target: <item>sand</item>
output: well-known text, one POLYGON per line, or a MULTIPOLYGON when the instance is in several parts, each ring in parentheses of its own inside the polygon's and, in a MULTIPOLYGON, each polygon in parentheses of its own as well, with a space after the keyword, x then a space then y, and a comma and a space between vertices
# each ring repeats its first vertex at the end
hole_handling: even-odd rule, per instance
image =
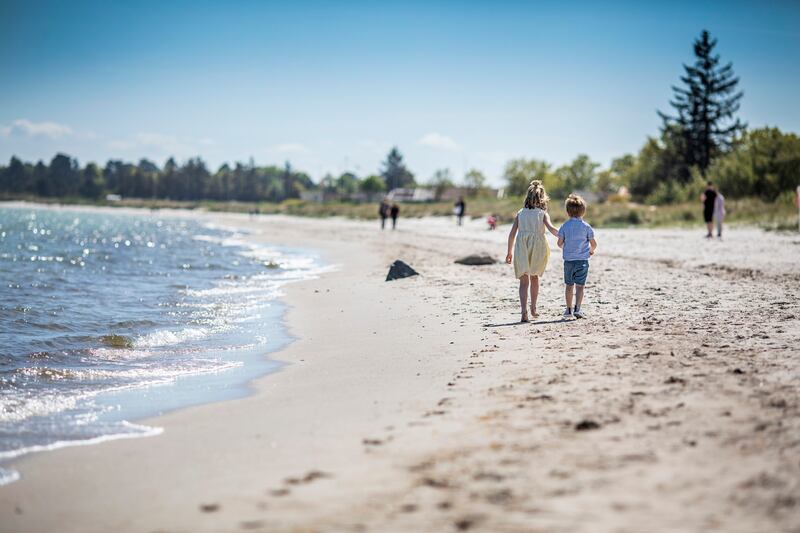
POLYGON ((379 231, 378 223, 204 214, 216 223, 252 229, 250 238, 318 249, 337 269, 317 280, 286 286, 287 324, 296 341, 272 357, 289 362, 281 371, 252 382, 253 394, 246 398, 185 409, 143 422, 164 428, 163 435, 60 450, 26 457, 13 464, 24 477, 0 489, 0 530, 5 531, 645 531, 800 531, 800 349, 800 237, 745 228, 729 230, 723 242, 703 240, 701 230, 600 230, 597 235, 600 247, 591 264, 584 321, 562 321, 561 259, 552 240, 553 256, 542 281, 538 320, 520 325, 516 285, 509 265, 463 266, 452 261, 474 251, 504 257, 507 227, 490 233, 481 219, 457 228, 451 219, 400 220, 398 231, 379 231), (423 275, 384 283, 388 264, 402 258, 423 275))

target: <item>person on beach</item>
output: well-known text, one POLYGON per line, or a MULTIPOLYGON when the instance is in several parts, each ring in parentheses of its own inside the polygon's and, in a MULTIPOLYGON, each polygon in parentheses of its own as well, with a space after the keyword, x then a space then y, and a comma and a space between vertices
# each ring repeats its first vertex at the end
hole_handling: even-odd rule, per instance
POLYGON ((385 229, 385 224, 390 212, 390 206, 387 199, 385 197, 381 202, 379 208, 379 215, 381 219, 381 230, 385 229))
POLYGON ((558 231, 558 245, 563 251, 566 309, 563 315, 566 319, 567 317, 586 318, 581 308, 584 294, 584 288, 588 274, 590 256, 594 254, 597 246, 592 227, 582 219, 586 211, 587 205, 584 199, 578 195, 572 194, 565 200, 565 207, 570 219, 565 222, 558 231), (573 291, 575 304, 573 308, 573 291))
POLYGON ((723 195, 718 191, 716 191, 716 196, 714 206, 714 219, 716 223, 717 236, 720 240, 722 237, 722 232, 723 224, 726 212, 725 207, 725 199, 723 195))
POLYGON ((392 229, 394 230, 396 229, 396 225, 400 210, 399 204, 395 203, 391 205, 390 212, 390 213, 392 221, 392 229))
POLYGON ((541 181, 535 180, 530 183, 523 207, 516 215, 509 234, 506 261, 514 265, 515 277, 519 279, 519 294, 521 309, 521 322, 528 322, 527 303, 528 293, 530 289, 530 309, 532 317, 537 318, 537 304, 539 288, 539 278, 543 273, 549 260, 550 250, 545 237, 545 229, 549 230, 554 236, 558 235, 556 228, 552 225, 547 209, 549 199, 541 181))
POLYGON ((707 229, 707 233, 706 238, 713 238, 713 218, 717 193, 711 181, 707 181, 707 187, 701 195, 701 200, 704 209, 703 214, 707 229))
POLYGON ((457 217, 457 223, 460 227, 462 224, 463 218, 465 214, 466 206, 465 201, 464 203, 463 197, 459 197, 458 201, 454 205, 454 213, 457 217))

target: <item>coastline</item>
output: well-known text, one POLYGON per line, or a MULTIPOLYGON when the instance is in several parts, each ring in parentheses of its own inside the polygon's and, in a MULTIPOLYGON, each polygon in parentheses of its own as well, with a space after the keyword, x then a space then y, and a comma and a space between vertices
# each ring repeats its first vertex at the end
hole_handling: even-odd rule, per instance
POLYGON ((559 319, 560 261, 555 253, 542 280, 542 319, 528 326, 518 325, 516 290, 506 264, 475 268, 453 265, 453 258, 475 252, 504 250, 505 231, 485 232, 481 220, 457 230, 446 220, 402 220, 398 231, 380 233, 372 222, 187 213, 222 224, 245 224, 256 231, 247 238, 313 247, 339 269, 317 280, 285 286, 288 332, 296 341, 269 357, 290 363, 277 372, 253 381, 249 397, 186 408, 142 423, 166 429, 159 437, 118 441, 33 455, 13 463, 24 478, 0 489, 0 514, 8 531, 143 531, 450 530, 454 529, 580 531, 655 529, 789 530, 800 525, 800 502, 792 503, 798 487, 797 443, 790 437, 800 429, 792 341, 799 332, 796 262, 800 253, 791 238, 773 235, 754 243, 757 252, 735 264, 737 236, 751 241, 758 230, 738 230, 714 251, 692 255, 692 237, 682 230, 600 232, 600 252, 592 264, 589 321, 563 324, 559 319), (389 262, 400 257, 423 275, 389 283, 383 282, 389 262), (726 320, 704 313, 703 297, 716 299, 726 320), (764 297, 749 310, 739 304, 745 294, 764 297), (596 432, 574 430, 585 419, 600 425, 596 432), (768 255, 783 246, 790 250, 784 260, 768 255), (775 299, 769 292, 775 282, 786 292, 775 299), (631 241, 642 246, 641 257, 629 251, 631 241), (671 254, 664 243, 686 245, 671 254), (758 318, 744 330, 748 312, 758 318))

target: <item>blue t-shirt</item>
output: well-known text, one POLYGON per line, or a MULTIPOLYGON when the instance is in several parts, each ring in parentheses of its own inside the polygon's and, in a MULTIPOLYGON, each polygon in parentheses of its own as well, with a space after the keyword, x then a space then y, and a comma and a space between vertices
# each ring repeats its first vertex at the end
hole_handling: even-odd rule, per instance
POLYGON ((594 238, 594 233, 592 227, 581 218, 571 218, 560 227, 558 234, 559 238, 564 239, 563 254, 564 261, 588 260, 590 256, 590 246, 589 241, 594 238))

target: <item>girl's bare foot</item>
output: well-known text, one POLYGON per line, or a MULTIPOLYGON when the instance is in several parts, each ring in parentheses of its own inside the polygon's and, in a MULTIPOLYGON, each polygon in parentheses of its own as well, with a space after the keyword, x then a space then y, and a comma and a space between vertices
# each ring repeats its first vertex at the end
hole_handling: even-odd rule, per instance
POLYGON ((527 313, 523 311, 522 314, 521 318, 521 322, 524 323, 529 322, 528 314, 527 313))
POLYGON ((532 306, 531 309, 531 315, 534 319, 539 317, 539 315, 537 311, 535 306, 532 306))

